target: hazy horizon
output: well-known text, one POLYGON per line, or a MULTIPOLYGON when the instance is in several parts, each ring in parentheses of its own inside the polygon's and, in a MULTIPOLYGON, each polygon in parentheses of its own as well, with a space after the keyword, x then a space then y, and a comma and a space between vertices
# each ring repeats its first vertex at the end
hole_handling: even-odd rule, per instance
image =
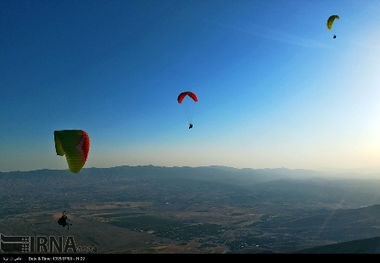
MULTIPOLYGON (((243 170, 250 169, 254 171, 267 170, 279 170, 283 169, 291 171, 300 171, 313 172, 320 173, 320 177, 330 178, 328 177, 336 178, 359 179, 380 179, 380 168, 376 167, 369 167, 353 169, 319 169, 321 170, 311 169, 295 168, 293 169, 285 167, 267 168, 261 168, 239 167, 228 166, 213 164, 208 165, 192 166, 185 165, 183 166, 171 166, 148 164, 138 164, 134 165, 128 164, 124 164, 106 167, 85 167, 82 169, 110 169, 120 167, 141 167, 148 166, 168 168, 201 168, 205 167, 218 168, 229 168, 239 170, 243 170)), ((19 170, 0 171, 0 173, 25 172, 30 172, 42 170, 67 170, 67 167, 61 167, 57 168, 40 168, 27 170, 17 169, 19 170)), ((72 175, 75 176, 75 174, 72 175)))

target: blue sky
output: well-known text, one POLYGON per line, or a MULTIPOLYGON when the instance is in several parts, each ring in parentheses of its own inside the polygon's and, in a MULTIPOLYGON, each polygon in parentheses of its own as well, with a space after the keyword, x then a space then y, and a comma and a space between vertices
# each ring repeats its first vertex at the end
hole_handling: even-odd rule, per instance
POLYGON ((236 0, 200 0, 102 1, 96 0, 66 1, 0 1, 1 38, 0 43, 0 171, 47 169, 68 169, 64 159, 55 154, 53 130, 82 129, 88 132, 91 140, 90 154, 85 167, 109 167, 121 165, 201 166, 206 165, 223 165, 243 168, 338 169, 370 168, 374 171, 380 171, 380 18, 380 1, 372 1, 236 0), (199 99, 198 104, 186 99, 182 106, 175 101, 179 93, 188 90, 196 93, 199 99), (335 13, 340 16, 330 32, 326 27, 327 18, 335 13), (188 130, 189 116, 194 125, 194 129, 188 130))

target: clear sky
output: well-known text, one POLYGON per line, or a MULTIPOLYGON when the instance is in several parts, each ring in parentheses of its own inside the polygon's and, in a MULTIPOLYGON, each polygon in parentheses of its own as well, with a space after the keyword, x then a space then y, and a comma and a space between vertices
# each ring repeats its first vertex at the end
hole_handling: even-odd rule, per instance
POLYGON ((123 165, 195 166, 216 165, 253 168, 330 169, 380 168, 380 1, 266 0, 82 0, 78 1, 38 0, 0 0, 0 171, 47 169, 68 169, 65 159, 55 154, 53 130, 83 129, 89 134, 91 141, 90 154, 85 167, 109 167, 123 165), (183 106, 176 103, 177 95, 183 91, 194 91, 199 99, 198 104, 185 99, 183 106), (328 17, 334 14, 339 15, 331 31, 327 30, 326 23, 328 17), (194 129, 188 129, 189 120, 193 122, 194 129))

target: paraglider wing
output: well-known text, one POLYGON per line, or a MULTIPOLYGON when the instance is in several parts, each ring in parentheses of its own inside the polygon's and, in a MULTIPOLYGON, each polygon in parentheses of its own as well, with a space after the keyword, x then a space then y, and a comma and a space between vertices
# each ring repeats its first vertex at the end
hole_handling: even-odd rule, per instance
POLYGON ((82 168, 86 162, 89 152, 90 144, 90 140, 88 135, 85 131, 81 130, 63 130, 59 131, 54 131, 54 137, 56 153, 61 156, 66 156, 66 158, 70 171, 74 173, 78 173, 82 168))
POLYGON ((188 91, 184 92, 183 92, 179 94, 177 100, 179 104, 181 104, 185 97, 188 96, 194 100, 196 102, 198 102, 198 99, 195 93, 188 91))
POLYGON ((330 31, 332 28, 333 24, 336 19, 339 19, 339 16, 337 15, 332 15, 328 18, 327 23, 327 27, 330 31))

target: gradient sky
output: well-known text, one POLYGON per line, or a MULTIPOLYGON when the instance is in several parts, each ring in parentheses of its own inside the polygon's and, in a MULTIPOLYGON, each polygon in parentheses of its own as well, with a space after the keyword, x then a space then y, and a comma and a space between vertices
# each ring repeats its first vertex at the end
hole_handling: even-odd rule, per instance
POLYGON ((53 130, 82 129, 88 132, 91 140, 90 155, 85 167, 109 167, 123 165, 197 166, 210 165, 224 165, 240 168, 341 169, 372 168, 380 170, 380 1, 265 0, 82 0, 78 1, 38 0, 1 0, 0 5, 0 171, 47 169, 68 169, 65 159, 55 154, 53 130), (179 105, 176 100, 179 93, 188 90, 197 93, 200 102, 179 105), (327 18, 335 13, 340 16, 330 32, 326 27, 327 18), (194 129, 188 130, 188 117, 192 118, 194 129))

